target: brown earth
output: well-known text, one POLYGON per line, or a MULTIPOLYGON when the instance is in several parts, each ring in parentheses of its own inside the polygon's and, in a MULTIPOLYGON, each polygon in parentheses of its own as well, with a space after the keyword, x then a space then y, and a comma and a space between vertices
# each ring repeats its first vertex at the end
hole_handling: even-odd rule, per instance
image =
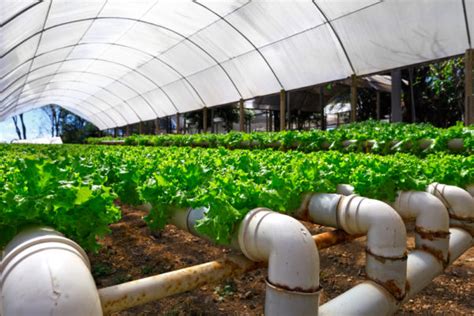
MULTIPOLYGON (((189 234, 169 225, 157 236, 152 235, 142 218, 145 212, 122 205, 123 217, 121 221, 111 226, 112 233, 101 241, 103 246, 97 254, 90 254, 92 269, 98 288, 101 288, 218 259, 228 254, 237 252, 221 247, 217 247, 206 241, 189 234)), ((218 284, 209 284, 193 291, 177 295, 118 313, 112 315, 263 315, 266 269, 262 268, 237 277, 225 280, 218 284)), ((472 247, 441 275, 434 280, 429 286, 407 303, 398 311, 397 315, 429 314, 474 315, 474 247, 472 247)), ((365 239, 361 238, 351 242, 334 246, 328 249, 320 250, 321 270, 322 302, 329 300, 364 280, 365 239)), ((326 228, 316 225, 306 224, 312 234, 324 232, 326 228)), ((407 246, 413 247, 413 239, 411 235, 407 246)))

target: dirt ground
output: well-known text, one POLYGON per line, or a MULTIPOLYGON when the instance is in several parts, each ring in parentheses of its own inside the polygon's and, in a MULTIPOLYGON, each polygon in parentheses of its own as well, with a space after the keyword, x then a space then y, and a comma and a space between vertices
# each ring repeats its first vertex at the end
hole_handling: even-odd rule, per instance
MULTIPOLYGON (((102 241, 103 247, 97 254, 90 254, 92 269, 98 288, 105 287, 218 259, 233 252, 227 248, 213 246, 212 244, 169 225, 157 236, 152 235, 142 218, 145 212, 122 205, 123 217, 119 223, 111 225, 112 233, 102 241)), ((267 270, 262 268, 237 277, 228 279, 219 284, 209 284, 193 291, 177 295, 118 313, 112 315, 263 315, 263 307, 265 292, 265 281, 267 270)), ((474 315, 474 247, 472 247, 441 275, 419 294, 410 300, 398 311, 396 315, 427 314, 474 315)), ((321 270, 322 302, 328 301, 364 280, 365 239, 361 238, 351 242, 320 250, 321 270)), ((326 228, 316 225, 307 225, 312 234, 324 232, 326 228)), ((413 238, 409 239, 408 247, 413 247, 413 238)))

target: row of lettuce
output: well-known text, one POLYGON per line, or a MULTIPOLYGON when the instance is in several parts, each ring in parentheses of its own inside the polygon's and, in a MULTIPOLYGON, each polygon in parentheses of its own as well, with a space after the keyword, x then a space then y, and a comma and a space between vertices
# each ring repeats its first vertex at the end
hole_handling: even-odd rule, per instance
POLYGON ((429 155, 422 159, 411 155, 401 153, 388 156, 356 153, 324 152, 304 153, 296 151, 206 149, 185 147, 125 147, 69 145, 56 146, 0 145, 0 248, 6 244, 19 230, 28 225, 48 225, 54 227, 90 250, 97 250, 97 238, 109 233, 108 225, 120 220, 120 211, 113 202, 118 198, 125 204, 138 205, 148 202, 152 204, 152 210, 146 219, 152 229, 158 229, 165 225, 172 211, 178 207, 208 207, 209 211, 205 219, 199 223, 198 230, 218 243, 227 243, 235 228, 246 213, 253 208, 263 206, 281 212, 288 212, 297 208, 301 201, 302 194, 309 192, 335 192, 337 184, 353 184, 357 193, 369 197, 389 201, 394 200, 398 190, 424 190, 429 183, 438 182, 464 187, 474 182, 474 157, 441 153, 429 155))
POLYGON ((246 133, 232 132, 225 134, 204 134, 182 135, 171 134, 157 135, 134 135, 124 138, 105 137, 101 138, 89 138, 87 143, 94 144, 114 143, 118 140, 127 145, 164 146, 184 146, 212 148, 223 147, 231 149, 257 149, 268 148, 284 150, 296 150, 306 152, 311 152, 325 150, 336 150, 344 152, 368 152, 380 154, 392 154, 398 152, 402 152, 421 155, 437 152, 445 152, 472 155, 474 148, 474 126, 465 127, 461 124, 445 129, 435 127, 429 124, 411 124, 401 123, 391 124, 375 121, 368 121, 359 123, 349 124, 337 129, 328 131, 315 130, 307 131, 261 132, 246 133), (449 142, 455 139, 462 140, 460 148, 454 150, 449 142))

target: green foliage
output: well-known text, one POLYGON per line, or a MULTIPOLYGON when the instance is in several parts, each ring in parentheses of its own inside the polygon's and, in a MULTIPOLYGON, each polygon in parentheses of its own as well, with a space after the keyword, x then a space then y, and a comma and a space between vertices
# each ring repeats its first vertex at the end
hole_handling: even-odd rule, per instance
MULTIPOLYGON (((304 131, 288 131, 268 133, 255 132, 249 133, 232 132, 224 134, 164 135, 136 135, 125 138, 125 144, 130 145, 165 146, 186 146, 216 148, 221 146, 232 149, 239 149, 271 148, 282 150, 297 150, 305 152, 310 152, 330 149, 345 152, 368 152, 386 155, 401 152, 409 153, 421 156, 436 152, 444 152, 471 155, 474 149, 474 126, 465 127, 460 123, 447 129, 437 128, 429 124, 384 123, 370 120, 365 122, 349 124, 337 129, 325 132, 320 130, 304 131), (448 148, 448 141, 455 138, 461 138, 464 143, 464 149, 460 151, 454 151, 448 148), (431 145, 426 148, 419 145, 425 140, 431 140, 431 145), (351 141, 351 146, 345 146, 345 141, 351 141)), ((109 139, 89 139, 89 143, 96 144, 109 139)))
MULTIPOLYGON (((424 190, 427 185, 435 181, 463 187, 474 182, 474 157, 439 152, 428 155, 423 159, 409 154, 400 153, 384 156, 372 154, 325 151, 306 153, 300 151, 250 150, 215 148, 168 147, 90 146, 67 145, 59 146, 18 146, 6 145, 0 147, 0 186, 4 188, 0 195, 0 245, 5 244, 23 225, 34 224, 49 225, 71 237, 90 250, 96 248, 96 238, 108 232, 107 225, 119 219, 119 212, 112 202, 116 195, 123 201, 130 204, 152 203, 152 209, 146 219, 152 228, 164 227, 175 208, 206 207, 210 210, 197 226, 198 231, 219 243, 228 243, 242 218, 252 209, 258 207, 267 207, 277 212, 290 213, 300 205, 302 195, 309 192, 335 192, 337 184, 352 184, 359 195, 392 202, 399 190, 424 190)), ((244 134, 231 134, 227 140, 231 145, 247 140, 244 134)), ((290 133, 280 140, 286 145, 295 142, 294 135, 290 133)))

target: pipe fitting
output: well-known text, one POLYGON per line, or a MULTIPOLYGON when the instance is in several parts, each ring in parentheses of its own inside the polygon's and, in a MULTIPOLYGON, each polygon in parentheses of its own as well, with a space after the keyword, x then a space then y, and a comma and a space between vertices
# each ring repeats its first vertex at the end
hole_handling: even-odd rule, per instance
POLYGON ((455 186, 441 184, 439 183, 434 183, 428 186, 427 191, 440 199, 447 209, 449 214, 451 226, 458 226, 463 228, 470 232, 472 236, 474 233, 474 200, 470 193, 463 189, 455 186))
POLYGON ((90 265, 86 253, 77 244, 51 229, 47 228, 30 228, 17 235, 7 246, 0 266, 1 276, 1 295, 2 299, 0 314, 5 315, 102 315, 102 311, 98 293, 90 271, 90 265))
POLYGON ((173 212, 172 216, 168 222, 174 225, 180 229, 184 230, 194 235, 206 239, 208 238, 197 231, 195 227, 198 221, 204 218, 209 209, 205 207, 200 207, 198 208, 177 209, 173 212))
POLYGON ((265 315, 286 315, 290 314, 307 315, 317 315, 319 296, 319 256, 317 248, 308 230, 298 221, 291 217, 262 208, 258 208, 248 213, 243 220, 238 229, 238 244, 245 256, 254 261, 268 261, 268 277, 265 307, 265 315))
POLYGON ((337 193, 343 195, 348 196, 354 194, 355 190, 354 186, 347 184, 338 184, 336 190, 337 193))
POLYGON ((403 298, 405 291, 406 261, 406 231, 403 221, 395 210, 383 202, 353 195, 345 196, 334 194, 314 194, 308 205, 308 217, 315 223, 340 228, 352 235, 367 234, 367 244, 366 271, 369 278, 383 286, 398 299, 403 298))
POLYGON ((444 264, 448 263, 449 243, 449 217, 447 209, 439 199, 432 195, 426 192, 412 191, 399 192, 395 201, 392 205, 394 209, 398 212, 403 219, 408 220, 415 218, 416 222, 415 233, 415 243, 416 249, 427 251, 444 264))

